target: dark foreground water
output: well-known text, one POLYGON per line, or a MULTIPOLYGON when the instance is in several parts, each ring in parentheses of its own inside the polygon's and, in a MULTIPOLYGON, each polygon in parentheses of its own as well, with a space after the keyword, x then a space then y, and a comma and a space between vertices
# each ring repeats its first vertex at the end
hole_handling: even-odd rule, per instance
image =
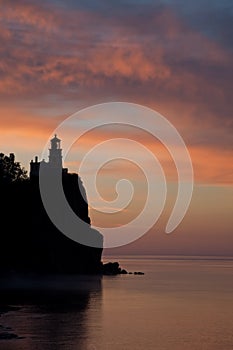
POLYGON ((120 261, 121 266, 131 271, 144 271, 146 275, 126 275, 111 277, 106 276, 102 278, 71 277, 50 278, 46 281, 31 280, 30 283, 20 279, 12 281, 12 286, 18 286, 18 293, 12 293, 9 289, 1 293, 0 310, 0 350, 50 350, 54 349, 75 350, 136 350, 140 349, 153 350, 233 350, 233 260, 170 259, 140 258, 125 257, 124 259, 106 259, 113 261, 120 261), (26 292, 22 287, 26 284, 30 291, 26 292))

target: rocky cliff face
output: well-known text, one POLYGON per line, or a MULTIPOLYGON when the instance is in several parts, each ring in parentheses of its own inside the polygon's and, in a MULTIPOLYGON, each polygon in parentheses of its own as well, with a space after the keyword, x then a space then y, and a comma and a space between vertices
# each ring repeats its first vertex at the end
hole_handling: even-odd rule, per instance
MULTIPOLYGON (((16 272, 51 273, 65 273, 94 274, 102 272, 102 265, 101 260, 102 248, 94 248, 82 245, 68 238, 57 229, 50 220, 46 212, 42 203, 38 183, 38 179, 32 179, 23 181, 19 183, 13 183, 2 186, 0 202, 1 204, 1 221, 0 244, 1 249, 0 260, 0 272, 16 272)), ((75 213, 85 222, 90 224, 90 219, 88 215, 88 205, 83 198, 82 193, 85 198, 85 191, 78 174, 63 174, 63 188, 68 202, 75 213)), ((91 225, 88 229, 88 234, 98 235, 98 239, 102 242, 102 235, 95 230, 91 230, 91 225)))

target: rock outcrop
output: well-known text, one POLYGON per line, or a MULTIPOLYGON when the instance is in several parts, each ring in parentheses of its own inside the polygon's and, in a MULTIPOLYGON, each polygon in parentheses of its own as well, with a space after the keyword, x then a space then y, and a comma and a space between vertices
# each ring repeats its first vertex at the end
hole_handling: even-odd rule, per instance
MULTIPOLYGON (((45 210, 41 199, 38 179, 32 179, 19 182, 6 184, 0 188, 1 194, 0 200, 1 206, 1 220, 0 243, 1 250, 0 259, 0 273, 16 272, 25 273, 29 272, 46 274, 53 273, 97 274, 102 272, 102 264, 101 260, 102 248, 95 248, 83 245, 70 239, 58 230, 50 220, 45 210)), ((98 235, 98 239, 102 242, 102 235, 90 227, 90 219, 88 215, 88 205, 82 195, 85 191, 78 175, 67 173, 63 175, 63 187, 66 198, 72 209, 87 225, 88 234, 98 235)))

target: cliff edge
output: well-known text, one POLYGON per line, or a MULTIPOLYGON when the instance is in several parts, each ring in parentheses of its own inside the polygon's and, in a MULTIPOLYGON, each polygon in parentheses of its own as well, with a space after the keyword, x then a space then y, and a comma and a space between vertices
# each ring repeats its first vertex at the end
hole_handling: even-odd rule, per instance
MULTIPOLYGON (((50 220, 44 208, 40 194, 38 177, 32 177, 26 180, 0 184, 1 222, 0 245, 1 249, 0 260, 0 273, 40 273, 44 274, 55 273, 97 274, 102 272, 102 264, 101 260, 102 248, 95 248, 82 245, 70 239, 58 230, 50 220)), ((92 229, 90 225, 90 219, 88 215, 88 205, 85 199, 85 190, 78 175, 65 172, 62 177, 64 192, 68 202, 73 211, 87 224, 87 232, 82 232, 82 234, 89 234, 98 235, 98 239, 102 242, 102 235, 97 231, 92 229)))

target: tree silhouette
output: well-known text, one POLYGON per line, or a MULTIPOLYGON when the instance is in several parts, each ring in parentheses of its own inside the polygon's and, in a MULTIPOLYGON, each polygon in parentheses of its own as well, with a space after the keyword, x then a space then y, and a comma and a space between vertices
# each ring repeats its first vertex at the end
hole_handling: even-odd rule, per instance
POLYGON ((2 153, 0 153, 0 182, 1 184, 5 184, 19 181, 26 180, 27 178, 27 171, 22 167, 21 166, 19 162, 15 162, 15 156, 12 152, 9 156, 7 156, 2 153))

